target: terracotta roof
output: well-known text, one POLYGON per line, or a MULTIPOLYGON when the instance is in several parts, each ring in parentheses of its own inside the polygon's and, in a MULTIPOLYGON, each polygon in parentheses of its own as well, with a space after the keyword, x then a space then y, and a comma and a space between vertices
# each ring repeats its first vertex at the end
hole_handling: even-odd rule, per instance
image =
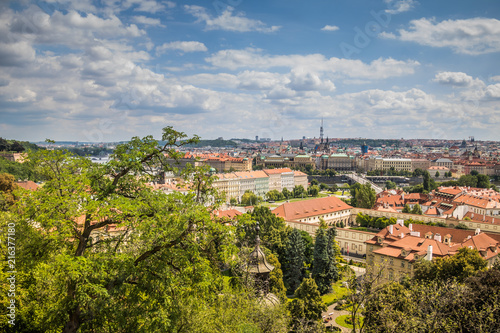
POLYGON ((231 209, 227 210, 218 210, 214 211, 214 214, 219 217, 226 217, 230 219, 234 219, 235 217, 243 214, 243 213, 235 209, 231 209))
POLYGON ((292 170, 289 168, 278 168, 276 169, 266 169, 262 170, 267 174, 269 175, 272 174, 277 174, 288 173, 292 173, 292 170))
POLYGON ((301 219, 302 218, 316 216, 353 208, 334 196, 327 197, 307 200, 285 203, 273 210, 273 213, 289 221, 301 219))
POLYGON ((15 183, 20 187, 27 190, 37 190, 39 187, 35 182, 31 181, 19 181, 15 183))

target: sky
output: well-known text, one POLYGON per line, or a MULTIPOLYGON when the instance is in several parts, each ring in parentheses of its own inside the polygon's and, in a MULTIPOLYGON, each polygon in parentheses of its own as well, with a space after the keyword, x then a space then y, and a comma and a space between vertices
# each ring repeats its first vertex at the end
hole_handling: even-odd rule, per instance
POLYGON ((177 130, 206 139, 254 138, 289 139, 319 136, 321 121, 328 138, 453 139, 500 140, 500 2, 492 0, 461 1, 393 0, 222 0, 200 1, 132 0, 24 0, 12 1, 0 0, 0 137, 29 141, 58 140, 112 142, 150 135, 160 139, 163 127, 172 126, 177 130))

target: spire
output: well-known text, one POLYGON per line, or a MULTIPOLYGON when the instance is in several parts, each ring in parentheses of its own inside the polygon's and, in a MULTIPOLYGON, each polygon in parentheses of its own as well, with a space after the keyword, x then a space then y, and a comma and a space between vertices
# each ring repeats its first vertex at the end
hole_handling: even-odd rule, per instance
POLYGON ((320 134, 320 138, 322 144, 323 142, 323 117, 321 120, 320 134))

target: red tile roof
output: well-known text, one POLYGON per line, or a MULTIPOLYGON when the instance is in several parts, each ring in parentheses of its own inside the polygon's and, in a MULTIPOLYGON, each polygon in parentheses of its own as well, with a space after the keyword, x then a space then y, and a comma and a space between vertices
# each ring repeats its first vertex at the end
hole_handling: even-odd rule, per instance
POLYGON ((326 214, 339 211, 351 209, 352 207, 346 204, 346 203, 334 196, 327 197, 307 200, 285 203, 273 210, 273 213, 289 221, 296 220, 303 218, 326 214))

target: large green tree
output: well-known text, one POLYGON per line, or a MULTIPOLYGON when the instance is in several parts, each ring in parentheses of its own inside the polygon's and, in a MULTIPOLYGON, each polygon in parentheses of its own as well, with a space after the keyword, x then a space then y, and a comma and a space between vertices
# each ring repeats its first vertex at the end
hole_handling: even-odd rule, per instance
POLYGON ((244 324, 259 326, 253 314, 243 309, 259 308, 247 298, 220 297, 231 293, 225 289, 220 268, 228 264, 237 253, 231 228, 216 221, 212 213, 217 201, 206 169, 188 169, 186 177, 193 183, 189 194, 165 194, 150 187, 148 183, 157 177, 156 170, 170 170, 164 154, 174 158, 179 155, 173 148, 196 140, 167 126, 163 134, 164 147, 150 136, 141 139, 136 137, 124 144, 118 145, 108 164, 94 164, 87 160, 64 151, 48 150, 29 154, 30 160, 47 181, 38 191, 22 191, 14 209, 0 219, 2 229, 10 223, 15 224, 16 240, 17 299, 16 330, 24 326, 27 332, 194 332, 212 332, 227 324, 226 331, 238 330, 244 324), (221 313, 227 314, 227 302, 233 302, 234 313, 231 320, 221 324, 221 313))
POLYGON ((338 277, 338 271, 334 248, 334 244, 336 232, 335 227, 328 229, 319 227, 316 232, 314 251, 314 259, 312 272, 312 276, 316 283, 319 291, 321 294, 325 294, 331 291, 332 287, 332 283, 336 281, 338 277))
POLYGON ((293 229, 289 235, 288 240, 285 256, 284 269, 284 280, 288 291, 292 293, 296 290, 302 281, 304 274, 304 245, 302 237, 300 231, 297 229, 293 229))
POLYGON ((376 194, 369 183, 367 183, 360 186, 359 190, 357 190, 355 195, 356 199, 356 207, 362 208, 366 208, 371 209, 375 203, 376 199, 376 194))
POLYGON ((327 307, 321 298, 321 295, 313 278, 305 278, 297 289, 295 294, 296 298, 289 304, 291 315, 293 319, 293 325, 296 331, 316 332, 321 331, 324 327, 321 321, 322 316, 322 312, 327 310, 327 307))

